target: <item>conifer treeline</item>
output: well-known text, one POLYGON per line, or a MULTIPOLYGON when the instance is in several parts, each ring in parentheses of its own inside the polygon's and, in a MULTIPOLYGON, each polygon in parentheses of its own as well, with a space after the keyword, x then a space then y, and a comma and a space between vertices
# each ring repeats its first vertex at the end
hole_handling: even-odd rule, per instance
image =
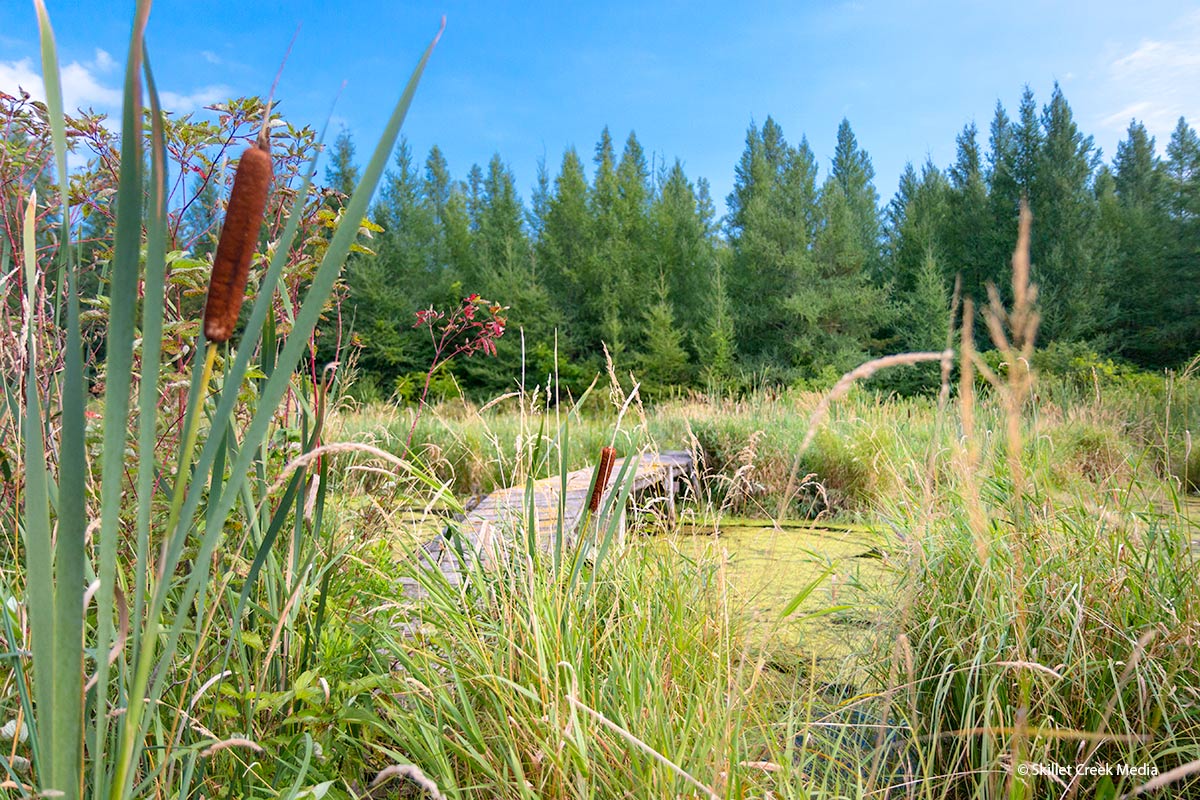
MULTIPOLYGON (((750 125, 725 216, 719 217, 705 180, 688 178, 680 162, 652 167, 632 132, 619 152, 606 128, 587 165, 574 149, 567 150, 553 179, 543 163, 528 208, 519 199, 512 173, 498 155, 457 182, 436 145, 420 167, 404 143, 371 216, 384 230, 371 244, 377 255, 358 257, 348 273, 351 312, 362 349, 360 364, 386 394, 427 367, 431 351, 426 332, 411 328, 417 308, 447 305, 474 291, 512 307, 498 358, 466 360, 455 368, 460 384, 482 395, 511 389, 522 373, 539 383, 555 369, 568 387, 588 382, 603 365, 603 342, 621 369, 633 369, 650 393, 707 382, 786 381, 838 374, 875 353, 944 347, 952 284, 960 274, 964 293, 983 302, 989 281, 1004 289, 1021 197, 1027 197, 1035 218, 1032 254, 1044 318, 1041 342, 1073 342, 1147 368, 1178 366, 1200 350, 1200 138, 1181 118, 1162 157, 1141 122, 1132 122, 1110 166, 1079 128, 1058 86, 1041 109, 1027 87, 1014 120, 998 103, 985 146, 973 123, 958 134, 956 159, 948 168, 907 166, 894 198, 881 210, 871 160, 843 120, 831 166, 824 178, 805 137, 791 145, 774 119, 750 125)), ((335 145, 326 178, 335 189, 354 184, 353 144, 345 133, 335 145)))

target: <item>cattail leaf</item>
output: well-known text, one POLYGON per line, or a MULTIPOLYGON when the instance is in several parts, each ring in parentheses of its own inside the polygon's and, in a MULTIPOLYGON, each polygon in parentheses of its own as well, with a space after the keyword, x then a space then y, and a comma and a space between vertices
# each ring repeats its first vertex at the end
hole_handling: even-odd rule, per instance
POLYGON ((65 273, 69 268, 67 263, 69 219, 68 210, 69 184, 67 170, 67 153, 61 84, 61 77, 59 72, 56 45, 48 14, 43 0, 34 0, 38 20, 42 68, 48 120, 50 125, 52 147, 58 180, 61 225, 62 229, 58 278, 55 284, 59 291, 55 295, 55 324, 60 320, 59 306, 65 273))
MULTIPOLYGON (((28 361, 23 429, 23 466, 25 475, 24 506, 21 511, 26 555, 26 583, 33 656, 34 696, 38 709, 53 708, 54 664, 54 626, 53 563, 47 465, 43 426, 36 370, 38 326, 35 234, 36 192, 31 192, 25 211, 23 227, 23 256, 25 263, 25 331, 28 361)), ((39 754, 37 778, 43 788, 57 788, 52 785, 55 776, 53 722, 48 713, 37 716, 37 731, 39 754)))
MULTIPOLYGON (((114 584, 125 466, 133 353, 143 214, 142 67, 143 40, 150 8, 150 0, 138 0, 130 42, 124 84, 120 168, 117 193, 117 213, 109 295, 111 303, 108 325, 101 489, 100 526, 98 536, 100 560, 98 575, 100 586, 97 596, 97 652, 108 652, 114 632, 113 620, 114 584)), ((128 780, 132 779, 130 763, 134 756, 134 733, 144 706, 138 698, 130 698, 129 712, 116 723, 121 734, 121 751, 112 767, 117 797, 122 797, 128 780)), ((105 741, 108 722, 107 705, 108 668, 106 659, 98 659, 96 708, 93 742, 105 741)), ((108 797, 104 775, 108 759, 93 759, 93 788, 96 797, 108 797)))
POLYGON ((59 183, 60 202, 66 219, 65 211, 68 206, 68 191, 67 154, 63 100, 55 40, 47 11, 43 0, 34 0, 38 20, 43 74, 43 83, 54 154, 59 183))
POLYGON ((87 510, 86 505, 86 481, 87 459, 85 440, 86 391, 84 384, 80 308, 76 272, 70 240, 67 159, 64 113, 54 34, 43 2, 35 0, 39 25, 44 80, 53 150, 57 168, 61 223, 58 278, 55 295, 55 321, 59 320, 59 304, 65 282, 67 298, 67 323, 61 396, 61 429, 58 459, 59 486, 50 485, 57 512, 54 564, 54 656, 52 698, 53 764, 51 775, 54 786, 69 798, 78 797, 83 761, 80 732, 83 726, 83 621, 81 606, 85 583, 87 510))
MULTIPOLYGON (((163 114, 148 54, 144 52, 144 69, 151 112, 150 171, 150 193, 146 227, 146 269, 143 291, 142 323, 143 339, 138 404, 138 451, 136 537, 135 602, 134 619, 141 620, 148 576, 152 567, 149 540, 156 467, 157 413, 163 330, 164 287, 167 259, 167 158, 163 114)), ((131 643, 131 657, 135 660, 144 643, 136 635, 131 643)))

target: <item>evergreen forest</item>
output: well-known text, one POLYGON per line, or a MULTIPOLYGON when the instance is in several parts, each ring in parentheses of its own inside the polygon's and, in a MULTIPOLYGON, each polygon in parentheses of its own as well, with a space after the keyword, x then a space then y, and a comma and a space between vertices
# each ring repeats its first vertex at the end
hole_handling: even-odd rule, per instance
MULTIPOLYGON (((508 330, 494 359, 459 359, 453 380, 471 396, 486 397, 511 389, 522 375, 579 390, 604 368, 606 349, 621 374, 631 369, 651 397, 687 387, 746 389, 764 385, 824 385, 873 354, 945 348, 955 298, 986 304, 991 284, 1004 294, 1022 198, 1034 216, 1031 253, 1042 318, 1039 344, 1064 360, 1150 370, 1180 367, 1197 352, 1200 330, 1200 138, 1182 117, 1164 147, 1135 119, 1110 160, 1081 128, 1059 86, 1043 105, 1027 86, 1014 116, 998 102, 986 133, 971 122, 958 133, 953 164, 908 164, 889 200, 881 195, 869 153, 843 119, 828 169, 818 162, 803 132, 785 132, 773 118, 750 122, 729 197, 713 198, 705 177, 687 175, 683 160, 650 156, 633 131, 620 146, 606 127, 590 154, 568 147, 556 169, 542 163, 527 203, 501 153, 457 178, 436 144, 422 160, 403 141, 368 216, 381 229, 348 266, 342 320, 350 320, 359 349, 359 391, 365 399, 410 398, 420 389, 432 348, 427 330, 413 325, 418 309, 449 306, 474 293, 507 307, 508 330)), ((324 174, 329 189, 346 195, 358 177, 353 139, 344 130, 332 145, 324 174)), ((880 387, 911 394, 937 385, 935 369, 898 371, 880 387)), ((447 392, 449 374, 438 374, 433 386, 447 392)))

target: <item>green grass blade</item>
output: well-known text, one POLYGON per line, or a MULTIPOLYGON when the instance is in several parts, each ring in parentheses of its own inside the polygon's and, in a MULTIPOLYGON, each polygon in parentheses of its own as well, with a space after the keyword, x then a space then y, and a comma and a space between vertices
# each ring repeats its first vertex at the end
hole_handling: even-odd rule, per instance
POLYGON ((835 569, 834 565, 830 565, 811 581, 801 588, 799 592, 790 600, 780 614, 780 619, 785 619, 791 616, 825 580, 829 578, 833 573, 835 569))
MULTIPOLYGON (((15 685, 22 711, 26 720, 32 759, 32 763, 37 766, 40 762, 40 750, 37 729, 37 720, 33 712, 33 704, 29 695, 25 672, 26 660, 20 652, 14 652, 11 657, 13 662, 12 667, 15 685)), ((14 620, 7 608, 0 608, 0 620, 2 620, 4 633, 7 641, 13 643, 20 641, 13 624, 14 620)), ((15 596, 7 584, 0 584, 3 594, 3 602, 7 603, 8 599, 15 596)), ((19 782, 22 796, 29 796, 23 785, 19 782)))

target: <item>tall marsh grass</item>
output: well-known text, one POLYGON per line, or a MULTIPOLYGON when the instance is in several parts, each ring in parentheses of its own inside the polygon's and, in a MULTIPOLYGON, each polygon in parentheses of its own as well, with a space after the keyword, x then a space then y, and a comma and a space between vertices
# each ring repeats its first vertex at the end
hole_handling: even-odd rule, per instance
MULTIPOLYGON (((295 376, 393 146, 432 46, 420 60, 339 224, 285 324, 274 317, 274 297, 296 239, 316 160, 297 186, 277 187, 295 198, 236 347, 208 343, 205 368, 194 357, 183 418, 171 409, 160 385, 165 325, 199 328, 199 321, 165 317, 181 309, 168 302, 167 117, 162 113, 144 40, 151 2, 138 2, 128 51, 113 254, 96 296, 82 296, 77 221, 70 204, 67 135, 54 39, 45 6, 36 0, 55 170, 55 196, 27 198, 16 271, 6 243, 2 273, 21 296, 19 345, 6 352, 0 425, 15 442, 17 515, 5 517, 9 552, 18 556, 4 564, 7 714, 13 748, 3 763, 5 790, 21 795, 115 798, 209 794, 301 796, 314 756, 314 738, 299 725, 286 726, 268 741, 252 734, 263 709, 278 710, 278 694, 298 691, 320 646, 323 613, 307 601, 325 597, 333 551, 322 521, 330 462, 314 462, 274 480, 284 461, 273 442, 294 438, 300 452, 314 452, 322 434, 324 390, 295 376), (82 303, 105 309, 104 364, 86 363, 79 322, 82 303), (85 380, 86 368, 103 372, 103 401, 95 411, 85 380), (93 416, 102 418, 102 433, 88 428, 93 416), (38 230, 39 216, 55 229, 38 230)), ((191 353, 207 351, 198 335, 191 353)))

